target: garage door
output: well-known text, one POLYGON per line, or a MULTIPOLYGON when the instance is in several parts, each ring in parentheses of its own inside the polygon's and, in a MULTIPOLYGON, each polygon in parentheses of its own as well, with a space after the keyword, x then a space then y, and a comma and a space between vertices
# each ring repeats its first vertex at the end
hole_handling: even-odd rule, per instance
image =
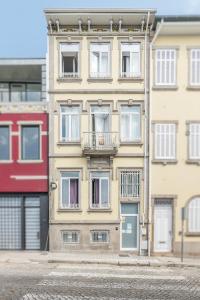
POLYGON ((0 249, 12 249, 19 250, 23 249, 30 250, 40 250, 40 197, 14 197, 0 196, 0 249))

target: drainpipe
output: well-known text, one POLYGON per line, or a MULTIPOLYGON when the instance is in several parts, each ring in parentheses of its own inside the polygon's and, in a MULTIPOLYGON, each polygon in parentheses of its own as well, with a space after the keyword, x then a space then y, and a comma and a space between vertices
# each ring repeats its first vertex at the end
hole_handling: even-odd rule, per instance
MULTIPOLYGON (((150 152, 151 154, 151 141, 150 139, 152 131, 152 104, 151 106, 152 100, 152 93, 153 79, 152 75, 153 63, 152 64, 153 60, 152 53, 153 46, 157 38, 164 23, 164 21, 162 18, 161 22, 156 30, 155 34, 150 44, 150 67, 149 74, 150 74, 149 78, 150 82, 149 99, 149 154, 151 158, 150 152)), ((151 256, 151 229, 150 225, 152 225, 152 213, 151 206, 152 208, 151 195, 151 185, 152 179, 151 181, 152 176, 151 169, 151 161, 149 157, 149 197, 148 220, 148 256, 151 256)))
MULTIPOLYGON (((144 226, 145 220, 146 219, 147 221, 148 211, 147 213, 148 203, 148 159, 149 161, 148 155, 149 157, 148 150, 148 118, 149 120, 148 111, 148 75, 147 71, 148 65, 148 55, 147 57, 148 52, 147 49, 148 45, 147 35, 148 37, 148 28, 149 24, 150 12, 148 12, 147 19, 145 34, 144 47, 144 194, 143 215, 143 222, 142 226, 144 226)), ((142 231, 140 235, 141 241, 142 239, 142 231)), ((140 255, 142 254, 141 251, 141 245, 140 248, 140 255)), ((145 238, 148 239, 148 238, 149 237, 145 238)))

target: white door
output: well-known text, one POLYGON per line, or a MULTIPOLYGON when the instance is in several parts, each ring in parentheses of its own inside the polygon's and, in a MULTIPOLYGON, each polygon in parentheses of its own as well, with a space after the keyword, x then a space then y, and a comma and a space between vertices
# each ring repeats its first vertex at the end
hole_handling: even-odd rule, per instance
POLYGON ((163 200, 155 203, 154 210, 154 251, 159 252, 170 252, 172 249, 172 208, 171 201, 167 200, 163 200))

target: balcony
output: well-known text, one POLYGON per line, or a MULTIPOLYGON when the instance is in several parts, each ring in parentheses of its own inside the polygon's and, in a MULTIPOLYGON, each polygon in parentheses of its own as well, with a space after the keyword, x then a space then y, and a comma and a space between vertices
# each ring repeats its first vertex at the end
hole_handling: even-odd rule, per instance
POLYGON ((83 133, 83 142, 82 140, 83 153, 84 155, 93 156, 97 156, 102 155, 109 156, 116 155, 116 154, 118 150, 119 141, 118 134, 117 132, 87 132, 83 133))
POLYGON ((40 91, 36 91, 18 92, 0 91, 0 103, 6 103, 11 102, 15 103, 24 102, 37 102, 41 101, 41 93, 40 91))

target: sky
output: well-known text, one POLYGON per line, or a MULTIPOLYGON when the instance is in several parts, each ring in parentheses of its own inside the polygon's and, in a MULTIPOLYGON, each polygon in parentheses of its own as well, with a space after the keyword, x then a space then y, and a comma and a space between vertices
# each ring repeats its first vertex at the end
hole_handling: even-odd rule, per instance
POLYGON ((158 14, 168 14, 172 15, 183 14, 200 14, 200 0, 123 0, 0 0, 0 58, 41 57, 45 57, 46 51, 46 32, 47 34, 45 18, 43 11, 46 8, 151 8, 156 9, 158 14))

